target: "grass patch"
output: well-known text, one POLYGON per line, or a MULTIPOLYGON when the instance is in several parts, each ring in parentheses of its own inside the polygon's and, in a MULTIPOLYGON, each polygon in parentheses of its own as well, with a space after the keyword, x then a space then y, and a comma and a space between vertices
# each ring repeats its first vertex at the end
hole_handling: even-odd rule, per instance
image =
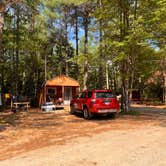
POLYGON ((140 114, 141 113, 135 110, 131 110, 129 111, 121 111, 121 113, 119 114, 124 115, 128 115, 139 116, 140 114))

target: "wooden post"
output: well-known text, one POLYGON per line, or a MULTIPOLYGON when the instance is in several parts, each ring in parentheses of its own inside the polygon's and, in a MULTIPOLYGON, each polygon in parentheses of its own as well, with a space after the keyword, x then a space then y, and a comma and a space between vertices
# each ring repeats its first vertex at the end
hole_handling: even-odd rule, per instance
POLYGON ((62 86, 62 99, 64 105, 64 86, 62 86))

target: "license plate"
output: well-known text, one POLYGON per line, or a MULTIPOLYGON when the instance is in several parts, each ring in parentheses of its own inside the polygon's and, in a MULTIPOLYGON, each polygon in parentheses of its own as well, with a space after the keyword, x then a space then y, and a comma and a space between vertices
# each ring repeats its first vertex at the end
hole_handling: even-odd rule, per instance
POLYGON ((98 112, 101 113, 116 112, 118 111, 115 109, 99 109, 98 112))
POLYGON ((104 102, 105 105, 109 105, 111 103, 109 102, 104 102))

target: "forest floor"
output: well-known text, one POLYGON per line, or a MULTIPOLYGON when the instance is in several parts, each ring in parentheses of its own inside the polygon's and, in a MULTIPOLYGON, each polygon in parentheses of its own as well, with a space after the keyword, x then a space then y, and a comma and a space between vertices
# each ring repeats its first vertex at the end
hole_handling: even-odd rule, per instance
POLYGON ((54 112, 44 113, 37 109, 30 109, 28 112, 26 111, 19 112, 14 114, 8 111, 0 113, 0 166, 18 165, 23 166, 69 166, 86 165, 90 166, 97 165, 101 166, 118 165, 122 166, 131 165, 158 165, 162 166, 166 165, 166 117, 166 107, 162 106, 133 105, 131 109, 136 110, 137 114, 120 114, 117 118, 113 119, 104 116, 96 117, 92 120, 88 121, 83 119, 81 115, 76 116, 74 115, 70 115, 68 111, 64 110, 58 110, 54 112))

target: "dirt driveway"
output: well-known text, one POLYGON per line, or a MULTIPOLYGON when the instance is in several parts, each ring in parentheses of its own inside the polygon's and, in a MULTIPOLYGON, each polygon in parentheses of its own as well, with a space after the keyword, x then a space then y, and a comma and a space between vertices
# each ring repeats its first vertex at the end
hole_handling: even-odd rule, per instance
POLYGON ((121 115, 115 119, 110 119, 106 117, 98 117, 90 121, 86 121, 80 116, 71 115, 65 111, 57 111, 54 113, 42 113, 37 110, 32 110, 28 112, 23 112, 16 114, 6 113, 0 114, 1 125, 0 126, 0 166, 45 166, 72 166, 83 165, 88 166, 95 165, 108 166, 112 165, 123 166, 133 165, 138 166, 147 165, 162 166, 166 165, 166 109, 155 107, 151 107, 134 105, 134 110, 138 110, 139 115, 121 115), (7 120, 9 124, 5 124, 7 120))

